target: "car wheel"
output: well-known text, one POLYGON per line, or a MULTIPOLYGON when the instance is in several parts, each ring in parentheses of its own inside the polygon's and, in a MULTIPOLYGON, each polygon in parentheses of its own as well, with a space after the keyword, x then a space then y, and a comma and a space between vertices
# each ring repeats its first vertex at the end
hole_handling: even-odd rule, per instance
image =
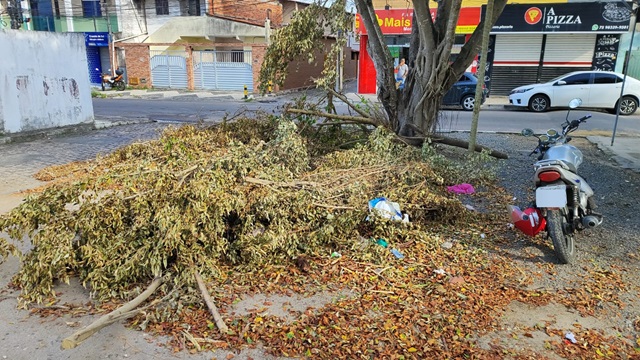
POLYGON ((530 100, 529 105, 529 109, 534 112, 543 112, 548 110, 550 106, 550 101, 548 97, 544 95, 543 95, 538 94, 533 96, 530 100))
POLYGON ((461 103, 462 108, 466 111, 473 111, 475 103, 475 96, 469 95, 467 95, 462 98, 461 103))
POLYGON ((620 110, 619 111, 621 115, 631 115, 636 112, 636 111, 638 107, 638 102, 632 97, 627 96, 623 97, 619 103, 620 110))

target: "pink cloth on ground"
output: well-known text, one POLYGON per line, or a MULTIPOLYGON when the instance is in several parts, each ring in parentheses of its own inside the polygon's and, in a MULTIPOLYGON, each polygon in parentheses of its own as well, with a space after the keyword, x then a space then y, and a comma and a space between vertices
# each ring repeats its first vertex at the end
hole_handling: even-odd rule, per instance
POLYGON ((475 191, 474 187, 470 184, 464 183, 452 186, 448 186, 447 188, 449 192, 453 192, 459 194, 471 194, 475 192, 475 191))

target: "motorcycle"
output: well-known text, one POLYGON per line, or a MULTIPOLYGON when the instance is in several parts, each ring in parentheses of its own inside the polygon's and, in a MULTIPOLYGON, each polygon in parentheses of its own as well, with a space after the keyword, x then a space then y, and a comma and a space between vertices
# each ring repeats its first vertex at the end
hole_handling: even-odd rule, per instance
POLYGON ((536 136, 538 140, 538 145, 529 155, 538 155, 537 161, 534 165, 535 174, 534 178, 535 188, 535 207, 527 209, 523 212, 516 208, 512 209, 512 218, 516 227, 528 235, 534 236, 544 229, 552 241, 554 249, 561 262, 567 264, 572 263, 575 259, 575 246, 574 241, 577 231, 594 228, 602 224, 603 216, 593 211, 596 207, 592 189, 584 178, 577 174, 579 165, 583 162, 583 156, 580 150, 573 146, 568 144, 572 138, 567 136, 592 116, 590 114, 576 120, 568 121, 570 110, 579 107, 582 103, 581 99, 572 99, 569 104, 569 109, 561 133, 552 128, 542 135, 535 135, 532 129, 522 129, 522 136, 536 136))
POLYGON ((115 88, 116 90, 121 91, 125 90, 126 86, 123 76, 124 71, 118 68, 115 72, 116 77, 109 74, 102 74, 102 84, 101 82, 102 91, 105 91, 107 85, 111 88, 115 88))

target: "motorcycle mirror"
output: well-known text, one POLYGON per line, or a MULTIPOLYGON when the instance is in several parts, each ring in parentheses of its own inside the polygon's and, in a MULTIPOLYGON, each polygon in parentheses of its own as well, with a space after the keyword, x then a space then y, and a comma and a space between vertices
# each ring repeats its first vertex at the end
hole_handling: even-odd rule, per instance
POLYGON ((579 98, 573 98, 569 103, 569 108, 574 109, 580 106, 581 106, 582 102, 583 101, 579 98))
POLYGON ((521 131, 521 134, 526 137, 532 136, 534 135, 534 131, 532 129, 526 128, 521 131))

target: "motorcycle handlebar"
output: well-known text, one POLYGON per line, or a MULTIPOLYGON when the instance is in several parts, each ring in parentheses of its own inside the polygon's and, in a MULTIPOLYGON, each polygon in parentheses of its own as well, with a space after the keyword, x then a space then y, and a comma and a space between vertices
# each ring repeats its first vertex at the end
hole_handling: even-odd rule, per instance
POLYGON ((588 119, 592 117, 592 115, 590 114, 588 114, 582 117, 583 118, 578 119, 579 122, 583 122, 588 119))

